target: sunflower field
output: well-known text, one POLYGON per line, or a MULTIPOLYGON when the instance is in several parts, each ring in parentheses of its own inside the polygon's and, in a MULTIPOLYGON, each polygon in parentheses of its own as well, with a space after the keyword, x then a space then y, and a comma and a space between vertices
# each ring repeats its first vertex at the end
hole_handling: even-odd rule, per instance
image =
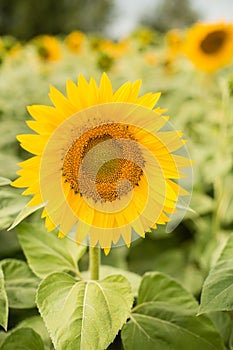
POLYGON ((142 350, 233 350, 233 40, 233 24, 219 22, 215 23, 198 23, 185 30, 175 29, 163 34, 144 27, 140 28, 124 39, 116 41, 92 34, 75 31, 66 36, 41 35, 23 44, 10 36, 0 36, 0 274, 0 350, 142 350))

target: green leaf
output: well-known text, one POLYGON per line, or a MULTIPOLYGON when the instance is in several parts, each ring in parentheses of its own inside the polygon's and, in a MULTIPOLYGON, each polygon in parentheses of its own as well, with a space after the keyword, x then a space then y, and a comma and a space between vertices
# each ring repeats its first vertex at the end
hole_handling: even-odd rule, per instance
POLYGON ((29 328, 22 328, 13 332, 8 336, 6 338, 1 347, 1 350, 31 350, 44 350, 44 346, 42 341, 40 337, 33 329, 29 328))
POLYGON ((216 264, 211 270, 204 283, 202 292, 201 296, 200 313, 215 311, 228 311, 233 310, 233 233, 229 238, 216 264))
POLYGON ((50 349, 52 348, 52 344, 51 339, 47 330, 44 323, 43 319, 39 316, 34 316, 25 319, 17 325, 17 329, 22 328, 31 328, 37 333, 38 333, 43 341, 46 348, 46 349, 50 349))
POLYGON ((17 229, 18 237, 29 265, 32 270, 38 277, 43 278, 52 273, 52 272, 65 271, 71 271, 78 273, 77 263, 86 250, 86 246, 77 246, 75 242, 67 238, 61 239, 58 238, 56 232, 48 232, 43 225, 35 225, 27 223, 21 223, 17 229))
POLYGON ((122 339, 125 350, 139 350, 143 349, 164 350, 185 350, 189 349, 196 350, 223 350, 225 349, 220 336, 211 321, 205 316, 200 316, 198 317, 181 311, 175 306, 168 304, 159 305, 154 302, 148 302, 136 307, 131 315, 130 320, 123 328, 121 334, 122 339))
POLYGON ((8 335, 6 332, 2 331, 0 331, 0 348, 1 350, 1 346, 8 335))
POLYGON ((138 298, 138 304, 140 304, 153 301, 157 303, 160 302, 166 302, 173 305, 179 306, 187 310, 192 310, 194 314, 198 308, 198 303, 195 298, 176 281, 170 277, 162 273, 158 272, 153 272, 151 273, 146 273, 143 278, 139 289, 138 298))
POLYGON ((100 281, 77 281, 66 273, 54 273, 47 277, 42 282, 38 290, 37 303, 40 312, 51 335, 56 350, 104 350, 114 339, 129 315, 131 306, 133 302, 133 297, 129 283, 122 275, 112 275, 100 281))
POLYGON ((231 335, 231 333, 233 330, 233 321, 229 313, 225 312, 217 311, 218 312, 214 312, 208 313, 208 316, 215 326, 220 334, 223 340, 225 345, 227 346, 229 343, 231 335))
POLYGON ((39 284, 39 280, 32 272, 24 261, 13 259, 6 259, 1 261, 1 265, 3 272, 5 280, 5 287, 10 307, 23 309, 24 308, 31 308, 35 307, 35 300, 36 290, 39 284))
MULTIPOLYGON (((100 268, 100 279, 102 279, 110 275, 115 274, 120 274, 127 278, 131 285, 132 290, 134 295, 136 296, 138 292, 138 290, 141 280, 142 279, 140 275, 138 275, 135 273, 121 269, 111 266, 105 265, 101 265, 100 268)), ((86 271, 81 273, 83 277, 89 279, 89 271, 86 271)))
POLYGON ((39 209, 40 209, 45 206, 43 205, 45 204, 40 204, 35 206, 29 207, 25 206, 17 216, 12 224, 8 229, 8 231, 14 228, 27 217, 39 209))
POLYGON ((1 188, 0 191, 0 230, 5 229, 9 227, 13 220, 13 219, 22 209, 25 206, 27 199, 21 195, 20 194, 17 190, 10 187, 11 188, 1 188))
POLYGON ((8 317, 8 301, 6 292, 5 287, 4 277, 3 272, 1 266, 0 267, 0 324, 5 330, 7 329, 8 317))
POLYGON ((11 180, 7 178, 3 177, 0 177, 0 186, 2 186, 9 185, 11 182, 11 180))

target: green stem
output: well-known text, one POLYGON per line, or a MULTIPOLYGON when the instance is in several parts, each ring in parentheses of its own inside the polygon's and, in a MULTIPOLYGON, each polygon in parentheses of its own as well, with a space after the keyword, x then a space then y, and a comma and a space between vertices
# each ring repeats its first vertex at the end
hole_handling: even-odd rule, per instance
POLYGON ((98 280, 99 278, 99 274, 100 256, 100 248, 96 247, 90 247, 89 250, 89 264, 90 276, 92 280, 98 280))

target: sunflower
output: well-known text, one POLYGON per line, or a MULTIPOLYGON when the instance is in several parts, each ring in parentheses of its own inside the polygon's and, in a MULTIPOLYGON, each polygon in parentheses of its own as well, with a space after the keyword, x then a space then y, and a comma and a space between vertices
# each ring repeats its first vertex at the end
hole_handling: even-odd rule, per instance
POLYGON ((73 31, 66 37, 65 42, 67 46, 72 52, 77 54, 80 53, 83 47, 85 40, 85 34, 79 31, 73 31))
POLYGON ((139 44, 141 49, 142 49, 148 46, 156 44, 157 40, 158 42, 157 33, 149 28, 145 27, 141 27, 132 34, 133 37, 137 40, 139 44))
POLYGON ((113 244, 125 244, 129 246, 132 239, 143 236, 158 224, 165 224, 176 211, 176 205, 179 196, 185 196, 189 193, 181 187, 179 181, 186 174, 180 169, 190 167, 191 161, 177 151, 183 148, 186 141, 182 138, 182 133, 170 128, 162 110, 158 107, 153 109, 161 93, 148 93, 139 97, 140 80, 133 83, 127 82, 114 92, 108 76, 104 73, 101 78, 99 86, 92 77, 89 82, 80 74, 77 85, 71 81, 67 81, 67 97, 52 86, 49 96, 55 107, 39 105, 28 106, 28 111, 34 119, 27 122, 28 126, 38 134, 21 135, 17 137, 22 147, 35 155, 20 164, 22 169, 17 173, 21 176, 13 182, 13 186, 27 188, 22 194, 34 196, 27 206, 32 206, 44 203, 43 215, 48 232, 59 226, 59 237, 69 236, 79 244, 84 243, 93 247, 99 244, 107 254, 113 244))
POLYGON ((100 46, 100 50, 108 55, 113 58, 119 58, 126 54, 129 50, 130 48, 129 41, 125 39, 117 42, 112 41, 109 39, 105 39, 107 40, 103 40, 100 46))
POLYGON ((199 23, 190 28, 187 35, 184 45, 184 52, 189 58, 197 68, 208 72, 212 72, 228 64, 232 61, 233 53, 233 24, 222 23, 209 24, 205 24, 199 23))
POLYGON ((43 35, 35 39, 35 42, 39 56, 44 60, 47 61, 57 61, 60 59, 61 55, 61 51, 60 46, 58 41, 54 36, 48 35, 43 35))

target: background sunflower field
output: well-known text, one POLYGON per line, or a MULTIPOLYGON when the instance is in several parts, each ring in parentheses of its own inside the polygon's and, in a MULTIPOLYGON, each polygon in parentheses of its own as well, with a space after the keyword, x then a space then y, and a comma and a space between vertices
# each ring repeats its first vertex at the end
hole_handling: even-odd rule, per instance
MULTIPOLYGON (((108 256, 102 255, 101 279, 119 272, 130 281, 135 297, 131 317, 119 333, 106 329, 101 330, 105 346, 99 345, 89 329, 85 330, 89 338, 89 344, 80 349, 136 350, 143 348, 150 350, 233 350, 233 344, 233 116, 233 24, 221 21, 211 24, 194 24, 196 13, 190 12, 190 21, 172 29, 142 25, 122 39, 114 40, 102 33, 102 26, 113 14, 110 1, 97 1, 91 18, 85 13, 92 7, 88 3, 83 11, 87 18, 80 17, 77 21, 72 7, 67 10, 67 1, 61 1, 59 7, 55 12, 53 30, 46 26, 39 32, 32 17, 28 30, 22 28, 19 32, 14 21, 16 8, 26 16, 27 1, 17 1, 13 4, 1 2, 0 28, 4 34, 0 38, 0 237, 0 350, 12 350, 27 347, 32 350, 55 349, 56 337, 54 329, 48 331, 39 312, 42 302, 37 294, 38 284, 51 273, 79 272, 87 277, 88 257, 85 247, 77 247, 70 241, 58 240, 55 233, 47 233, 41 218, 41 208, 32 212, 24 208, 29 198, 21 195, 21 191, 10 186, 11 181, 17 177, 18 163, 30 155, 20 148, 15 135, 29 133, 25 121, 30 118, 25 106, 35 104, 50 104, 47 93, 51 84, 64 93, 67 79, 76 81, 79 74, 99 80, 102 73, 107 72, 115 89, 126 81, 142 80, 142 93, 161 91, 159 105, 170 117, 171 124, 184 132, 193 166, 194 180, 192 197, 189 209, 180 225, 172 233, 166 233, 163 226, 132 243, 130 250, 125 246, 112 249, 108 256), (62 7, 68 18, 71 10, 74 14, 63 28, 59 27, 59 17, 62 7), (8 19, 5 26, 1 16, 8 19)), ((80 348, 71 341, 75 338, 75 330, 71 329, 68 335, 61 340, 58 350, 73 350, 80 348)), ((50 302, 59 308, 59 293, 50 302)), ((55 6, 52 1, 49 8, 43 10, 51 15, 55 6)), ((54 319, 55 328, 63 325, 54 319)), ((78 11, 86 3, 80 0, 78 11)), ((143 23, 149 25, 151 20, 145 18, 143 23)))

